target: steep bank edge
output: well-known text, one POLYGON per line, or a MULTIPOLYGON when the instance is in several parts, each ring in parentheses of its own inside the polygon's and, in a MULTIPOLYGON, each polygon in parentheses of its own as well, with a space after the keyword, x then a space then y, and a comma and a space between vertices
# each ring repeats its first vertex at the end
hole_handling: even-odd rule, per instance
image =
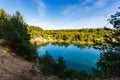
POLYGON ((39 80, 45 80, 45 75, 44 77, 40 71, 39 72, 38 70, 36 75, 31 74, 30 71, 30 70, 34 64, 34 63, 29 62, 19 57, 14 55, 15 53, 11 51, 10 47, 4 45, 5 41, 4 40, 0 40, 0 80, 20 80, 24 79, 39 80))

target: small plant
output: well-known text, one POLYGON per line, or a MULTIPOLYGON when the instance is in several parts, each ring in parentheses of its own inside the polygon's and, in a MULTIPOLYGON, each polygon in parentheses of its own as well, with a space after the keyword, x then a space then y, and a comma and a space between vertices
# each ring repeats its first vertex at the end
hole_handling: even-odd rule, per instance
POLYGON ((23 75, 20 76, 20 80, 31 80, 33 79, 29 77, 23 74, 23 75))
POLYGON ((32 75, 35 76, 36 76, 37 73, 36 72, 35 66, 33 64, 30 70, 29 70, 32 75))

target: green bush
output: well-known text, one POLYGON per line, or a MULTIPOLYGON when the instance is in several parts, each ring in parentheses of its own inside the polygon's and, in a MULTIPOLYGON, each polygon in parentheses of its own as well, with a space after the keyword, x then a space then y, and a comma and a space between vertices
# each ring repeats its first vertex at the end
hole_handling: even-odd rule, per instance
POLYGON ((37 52, 36 45, 34 45, 31 43, 30 42, 30 38, 31 38, 29 33, 27 29, 27 26, 23 19, 23 18, 19 12, 18 11, 14 14, 12 16, 10 15, 8 16, 2 8, 0 11, 0 35, 2 35, 1 39, 2 38, 3 38, 7 41, 8 45, 10 45, 16 53, 18 55, 30 61, 35 61, 38 56, 37 52))

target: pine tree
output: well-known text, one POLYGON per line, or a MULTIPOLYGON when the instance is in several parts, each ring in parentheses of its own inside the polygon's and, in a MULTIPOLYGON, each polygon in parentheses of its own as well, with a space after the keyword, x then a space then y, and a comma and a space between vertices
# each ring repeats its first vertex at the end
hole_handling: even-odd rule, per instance
POLYGON ((13 16, 7 14, 2 8, 0 11, 0 36, 1 36, 0 38, 2 38, 6 40, 9 46, 11 46, 16 53, 18 55, 30 61, 34 61, 37 57, 38 59, 37 49, 36 51, 36 46, 31 43, 30 43, 29 39, 30 41, 30 34, 28 34, 27 26, 23 19, 23 18, 20 13, 20 12, 17 11, 14 15, 11 15, 13 16))

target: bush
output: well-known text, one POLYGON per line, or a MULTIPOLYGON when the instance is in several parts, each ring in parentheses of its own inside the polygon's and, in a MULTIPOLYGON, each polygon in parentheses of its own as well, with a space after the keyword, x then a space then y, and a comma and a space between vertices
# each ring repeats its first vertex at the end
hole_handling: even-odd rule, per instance
POLYGON ((29 39, 30 41, 30 34, 28 34, 27 26, 23 20, 23 19, 20 13, 17 11, 16 14, 12 15, 13 16, 9 15, 8 17, 7 12, 6 14, 4 10, 0 10, 0 35, 1 35, 3 36, 0 38, 5 38, 3 39, 7 40, 8 45, 10 45, 17 54, 18 55, 30 61, 35 61, 36 58, 38 58, 38 55, 36 51, 37 51, 36 46, 31 43, 30 43, 29 39))

